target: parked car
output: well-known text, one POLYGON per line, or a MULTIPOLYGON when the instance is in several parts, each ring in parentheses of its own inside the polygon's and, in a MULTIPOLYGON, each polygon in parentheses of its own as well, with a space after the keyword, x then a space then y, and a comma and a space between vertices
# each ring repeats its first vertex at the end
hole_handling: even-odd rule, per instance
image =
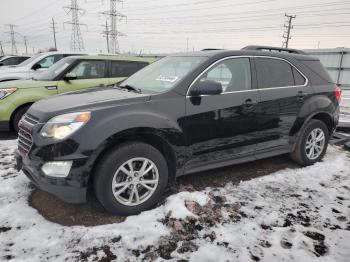
POLYGON ((40 73, 44 71, 60 60, 65 57, 77 55, 83 55, 81 54, 64 53, 56 52, 45 52, 47 53, 42 53, 32 57, 15 66, 4 66, 0 67, 0 82, 15 80, 24 79, 29 79, 36 75, 36 74, 40 73))
POLYGON ((0 58, 0 67, 5 66, 17 65, 30 58, 29 56, 5 56, 0 58))
POLYGON ((156 206, 169 182, 176 177, 187 174, 287 153, 302 166, 311 165, 321 160, 326 152, 328 142, 338 123, 341 91, 333 82, 317 58, 297 50, 251 46, 239 51, 215 50, 173 55, 162 59, 139 71, 116 87, 75 92, 39 101, 32 106, 21 122, 18 145, 17 164, 35 185, 67 202, 80 203, 85 201, 89 186, 93 188, 98 199, 106 209, 112 213, 122 215, 132 215, 156 206))
POLYGON ((72 56, 63 59, 58 62, 49 69, 30 80, 19 80, 0 83, 0 131, 7 131, 11 129, 18 131, 18 124, 23 115, 34 102, 49 96, 92 87, 102 87, 114 84, 123 80, 155 60, 154 59, 125 56, 72 56))

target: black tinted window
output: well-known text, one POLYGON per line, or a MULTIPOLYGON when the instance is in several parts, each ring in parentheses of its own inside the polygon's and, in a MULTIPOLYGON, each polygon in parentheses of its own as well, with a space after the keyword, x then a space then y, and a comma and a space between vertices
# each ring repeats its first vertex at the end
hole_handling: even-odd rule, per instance
POLYGON ((142 62, 137 62, 119 61, 112 61, 111 66, 111 77, 128 77, 132 75, 142 68, 149 64, 148 63, 142 62))
POLYGON ((283 60, 267 58, 257 58, 256 61, 257 70, 259 82, 259 87, 262 88, 282 87, 289 86, 294 86, 294 80, 291 65, 283 60))
POLYGON ((295 68, 293 68, 293 72, 295 83, 295 85, 304 85, 306 80, 305 79, 295 68))
POLYGON ((1 62, 2 64, 7 66, 10 65, 17 65, 18 63, 18 58, 16 57, 11 57, 13 58, 9 58, 5 60, 4 60, 1 62))

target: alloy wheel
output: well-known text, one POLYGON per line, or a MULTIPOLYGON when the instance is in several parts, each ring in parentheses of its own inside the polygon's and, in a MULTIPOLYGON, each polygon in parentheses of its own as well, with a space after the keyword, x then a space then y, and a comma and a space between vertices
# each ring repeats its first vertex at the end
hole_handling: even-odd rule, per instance
POLYGON ((116 172, 113 177, 112 184, 112 191, 115 198, 118 202, 124 205, 129 206, 134 206, 139 205, 143 203, 149 199, 157 188, 159 181, 159 173, 156 165, 149 159, 139 157, 141 158, 133 158, 125 162, 120 166, 116 172))
POLYGON ((306 155, 310 160, 314 160, 318 158, 322 153, 325 145, 325 135, 323 130, 319 128, 317 128, 312 130, 307 138, 305 146, 306 155))

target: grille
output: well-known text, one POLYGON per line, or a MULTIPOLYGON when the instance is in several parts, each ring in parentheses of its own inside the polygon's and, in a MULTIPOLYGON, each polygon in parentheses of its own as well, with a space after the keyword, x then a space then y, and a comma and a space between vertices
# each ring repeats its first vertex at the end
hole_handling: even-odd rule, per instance
MULTIPOLYGON (((21 124, 19 125, 18 140, 18 149, 21 154, 26 155, 28 154, 32 146, 33 142, 31 134, 29 129, 24 126, 21 124)), ((25 114, 21 121, 25 122, 32 126, 36 125, 39 122, 37 118, 28 114, 25 114)))
POLYGON ((25 114, 23 120, 30 124, 30 125, 34 125, 38 124, 39 120, 39 119, 29 114, 25 114))

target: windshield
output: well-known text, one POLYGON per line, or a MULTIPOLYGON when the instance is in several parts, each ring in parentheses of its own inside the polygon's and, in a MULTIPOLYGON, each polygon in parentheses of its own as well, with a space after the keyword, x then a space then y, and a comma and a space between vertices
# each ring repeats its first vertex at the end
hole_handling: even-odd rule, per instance
POLYGON ((71 65, 75 62, 76 59, 69 57, 70 58, 66 58, 59 61, 50 67, 50 68, 39 74, 34 78, 33 77, 34 80, 45 81, 52 81, 65 70, 71 65))
POLYGON ((28 59, 17 65, 18 67, 23 66, 25 66, 29 64, 33 61, 37 59, 38 57, 42 56, 42 54, 38 54, 34 56, 29 58, 30 59, 28 59))
POLYGON ((205 57, 166 57, 160 60, 159 60, 139 71, 120 84, 123 88, 128 86, 139 90, 143 93, 161 93, 169 90, 172 88, 180 81, 197 67, 201 63, 207 58, 205 57))

